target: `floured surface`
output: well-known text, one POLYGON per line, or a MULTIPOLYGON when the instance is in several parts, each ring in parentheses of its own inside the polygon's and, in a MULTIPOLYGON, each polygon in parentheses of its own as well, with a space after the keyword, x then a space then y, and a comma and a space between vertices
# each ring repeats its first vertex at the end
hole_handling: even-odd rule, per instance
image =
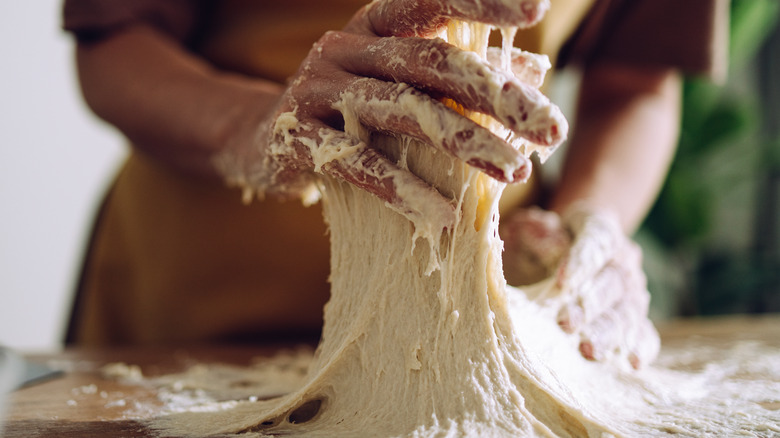
MULTIPOLYGON (((580 390, 600 397, 601 401, 625 420, 637 423, 630 426, 629 436, 667 436, 673 434, 692 437, 709 436, 749 436, 766 437, 779 436, 780 412, 780 340, 769 335, 780 328, 780 322, 749 320, 720 319, 708 322, 679 324, 661 328, 664 346, 654 366, 639 372, 607 370, 602 366, 569 356, 565 350, 559 351, 561 359, 571 359, 584 368, 579 372, 593 379, 589 384, 579 385, 580 390), (630 412, 636 404, 641 409, 630 412)), ((285 382, 291 392, 303 384, 305 377, 303 370, 312 360, 312 351, 301 350, 294 353, 284 352, 271 360, 260 357, 256 365, 244 366, 201 364, 182 372, 128 383, 155 387, 161 402, 148 407, 127 405, 127 417, 146 418, 182 412, 228 411, 239 404, 251 405, 252 400, 275 396, 278 389, 277 383, 269 386, 267 382, 285 382)), ((172 417, 180 435, 196 435, 203 432, 204 426, 188 416, 172 417)), ((535 347, 541 347, 540 356, 554 356, 556 352, 544 347, 544 337, 538 337, 535 347)), ((259 432, 241 436, 262 436, 259 432)), ((534 325, 533 316, 528 321, 528 325, 534 325)))
MULTIPOLYGON (((216 347, 181 349, 160 349, 140 348, 98 351, 68 350, 57 354, 35 355, 28 357, 64 372, 62 377, 12 393, 3 436, 25 438, 33 436, 79 437, 94 436, 153 437, 157 433, 143 426, 145 422, 163 415, 182 412, 225 411, 239 403, 248 404, 267 397, 279 396, 280 384, 286 385, 285 393, 300 388, 312 358, 312 348, 287 350, 294 345, 286 345, 282 348, 232 348, 216 347)), ((739 412, 742 406, 754 411, 756 402, 765 408, 764 414, 780 412, 777 385, 780 380, 780 337, 780 316, 747 316, 663 323, 659 328, 665 346, 656 364, 659 372, 645 369, 640 376, 657 379, 653 386, 669 393, 669 400, 685 400, 686 406, 679 412, 687 412, 689 403, 697 413, 712 412, 709 418, 720 419, 732 417, 716 415, 718 409, 739 412)), ((779 436, 770 429, 761 430, 759 421, 735 414, 734 418, 752 432, 721 434, 715 436, 779 436)), ((190 435, 195 435, 202 426, 196 423, 178 425, 190 435)), ((652 408, 659 411, 675 409, 672 401, 652 408)), ((696 432, 680 436, 707 436, 696 432)), ((256 433, 241 436, 261 436, 256 433)), ((656 429, 655 434, 666 436, 656 429)))
MULTIPOLYGON (((683 347, 663 353, 658 366, 635 372, 584 360, 576 350, 578 339, 562 334, 551 315, 556 306, 544 306, 526 297, 544 296, 545 282, 523 292, 506 285, 501 274, 495 195, 501 185, 452 161, 431 178, 445 192, 460 186, 460 193, 454 193, 464 213, 456 230, 430 242, 417 234, 412 224, 366 193, 332 181, 328 183, 326 204, 333 242, 333 297, 326 307, 323 340, 307 369, 288 395, 268 400, 261 400, 276 391, 256 391, 256 401, 244 393, 231 402, 202 403, 153 420, 152 424, 162 435, 187 436, 234 433, 299 436, 664 436, 671 433, 683 436, 772 436, 780 433, 780 412, 774 407, 780 398, 780 352, 759 343, 741 342, 728 346, 721 355, 697 356, 714 361, 684 372, 696 350, 683 347), (366 232, 380 226, 383 232, 366 232)), ((441 153, 419 151, 424 147, 410 143, 384 146, 398 156, 417 156, 407 164, 417 172, 449 159, 441 153)), ((272 368, 262 380, 275 381, 272 368)))
MULTIPOLYGON (((411 221, 360 189, 326 177, 322 179, 323 200, 331 237, 331 299, 326 306, 322 340, 303 375, 293 372, 286 394, 269 399, 243 394, 235 400, 198 404, 158 418, 151 423, 162 435, 189 436, 235 433, 295 436, 642 436, 676 433, 690 436, 748 434, 769 436, 780 432, 778 411, 765 408, 778 399, 778 356, 770 350, 758 358, 736 364, 725 361, 693 374, 677 370, 672 364, 635 373, 583 360, 576 348, 577 339, 563 334, 554 322, 551 300, 532 301, 527 297, 545 297, 545 282, 523 291, 506 286, 501 265, 502 242, 498 238, 498 201, 504 186, 458 161, 417 142, 373 135, 370 142, 456 203, 457 223, 443 231, 435 219, 416 217, 411 221), (743 366, 767 359, 762 365, 752 365, 754 381, 740 382, 743 366)), ((256 380, 271 385, 286 381, 271 367, 256 380)), ((486 41, 487 34, 473 27, 459 40, 486 41)), ((742 344, 736 347, 756 354, 756 345, 742 344)), ((221 371, 214 369, 214 379, 201 377, 201 382, 213 384, 221 371)), ((543 102, 542 113, 551 114, 557 110, 543 102)), ((264 394, 272 396, 285 389, 278 386, 264 394)), ((209 368, 195 371, 208 376, 209 368)))

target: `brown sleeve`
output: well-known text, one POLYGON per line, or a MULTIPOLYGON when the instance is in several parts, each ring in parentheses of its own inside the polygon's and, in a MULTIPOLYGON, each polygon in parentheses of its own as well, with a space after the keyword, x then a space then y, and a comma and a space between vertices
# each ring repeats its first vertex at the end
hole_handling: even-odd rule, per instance
POLYGON ((717 80, 724 79, 727 69, 729 0, 597 0, 589 14, 573 37, 561 51, 560 65, 568 62, 585 64, 598 60, 607 60, 640 65, 675 67, 688 74, 703 74, 717 80))
POLYGON ((63 11, 63 28, 67 31, 74 33, 80 41, 90 41, 98 39, 116 30, 133 23, 143 22, 149 24, 166 33, 178 40, 182 41, 190 37, 196 24, 202 3, 194 0, 65 0, 63 11))

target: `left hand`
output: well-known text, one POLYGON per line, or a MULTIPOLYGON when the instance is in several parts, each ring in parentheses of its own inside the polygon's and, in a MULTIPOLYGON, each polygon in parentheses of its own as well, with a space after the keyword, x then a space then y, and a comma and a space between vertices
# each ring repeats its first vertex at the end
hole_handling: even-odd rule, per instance
POLYGON ((518 211, 502 225, 501 232, 505 242, 504 264, 509 282, 529 284, 554 274, 553 299, 560 307, 556 319, 561 329, 580 338, 579 350, 586 359, 599 361, 612 360, 626 360, 635 369, 654 360, 660 348, 659 336, 647 315, 650 298, 641 264, 641 248, 625 236, 614 215, 577 205, 560 218, 556 213, 535 209, 518 211))
POLYGON ((379 197, 390 207, 414 221, 420 217, 449 227, 458 215, 451 201, 417 176, 397 165, 361 137, 363 129, 416 139, 429 146, 443 151, 503 182, 511 183, 525 180, 530 172, 530 163, 512 144, 445 105, 440 99, 449 98, 467 109, 489 115, 518 136, 543 147, 554 147, 566 137, 567 125, 560 111, 529 82, 535 79, 534 68, 518 78, 434 36, 453 18, 499 25, 531 26, 540 19, 549 4, 546 0, 525 0, 521 2, 506 2, 499 0, 457 0, 449 1, 384 0, 371 3, 359 10, 343 30, 328 32, 316 43, 283 93, 271 117, 259 123, 252 150, 256 157, 248 158, 235 153, 220 161, 221 168, 228 179, 260 193, 286 197, 299 197, 311 187, 314 173, 321 173, 349 183, 379 197))

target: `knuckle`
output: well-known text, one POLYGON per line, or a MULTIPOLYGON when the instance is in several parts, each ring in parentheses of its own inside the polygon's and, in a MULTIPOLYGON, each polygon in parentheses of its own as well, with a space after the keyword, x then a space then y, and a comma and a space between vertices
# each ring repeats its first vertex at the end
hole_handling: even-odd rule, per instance
POLYGON ((304 73, 307 68, 315 71, 319 69, 311 67, 332 58, 338 53, 337 50, 344 45, 344 39, 348 35, 341 31, 327 31, 319 40, 314 43, 307 56, 303 62, 299 74, 304 73))
POLYGON ((337 31, 331 30, 324 33, 322 37, 315 43, 315 47, 321 47, 326 48, 335 45, 339 44, 343 40, 345 35, 342 31, 337 31))
POLYGON ((439 70, 445 67, 453 48, 447 45, 440 39, 413 38, 408 40, 414 43, 410 52, 413 59, 421 65, 434 69, 439 70))

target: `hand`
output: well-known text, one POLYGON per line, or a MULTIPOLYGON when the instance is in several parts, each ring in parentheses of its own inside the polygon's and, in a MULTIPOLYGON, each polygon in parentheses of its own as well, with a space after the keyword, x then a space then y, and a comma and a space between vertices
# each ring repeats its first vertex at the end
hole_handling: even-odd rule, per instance
POLYGON ((397 211, 409 217, 424 217, 447 224, 454 222, 454 206, 425 182, 397 166, 367 144, 358 131, 364 128, 390 134, 408 136, 445 151, 503 182, 525 181, 530 172, 530 163, 512 145, 442 103, 440 99, 446 97, 468 109, 490 115, 516 134, 536 144, 554 147, 566 137, 567 125, 559 110, 533 86, 521 81, 511 73, 498 68, 433 36, 452 18, 485 22, 498 25, 530 26, 540 19, 547 6, 546 1, 504 2, 500 0, 421 1, 396 0, 374 2, 361 9, 342 31, 326 33, 314 46, 282 97, 273 119, 263 125, 258 135, 259 148, 248 169, 248 159, 224 156, 221 167, 238 182, 260 192, 299 197, 311 184, 314 171, 346 181, 376 195, 397 211))
POLYGON ((580 204, 569 210, 562 219, 555 213, 537 209, 521 210, 503 224, 500 231, 505 241, 504 265, 509 283, 529 284, 554 275, 552 292, 541 297, 559 308, 557 319, 561 330, 580 337, 579 350, 584 357, 591 360, 626 360, 635 369, 651 362, 657 356, 660 346, 658 334, 647 316, 649 297, 641 264, 641 249, 624 235, 616 219, 611 215, 591 209, 580 204))

